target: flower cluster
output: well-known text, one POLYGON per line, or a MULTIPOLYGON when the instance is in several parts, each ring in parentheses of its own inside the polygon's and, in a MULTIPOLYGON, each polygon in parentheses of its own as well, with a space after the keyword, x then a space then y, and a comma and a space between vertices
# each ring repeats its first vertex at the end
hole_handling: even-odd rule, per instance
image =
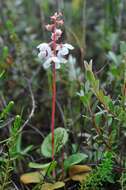
POLYGON ((54 15, 50 17, 51 19, 52 24, 50 24, 46 25, 46 29, 51 32, 51 42, 49 43, 42 43, 37 46, 37 47, 39 50, 38 56, 39 58, 44 60, 43 66, 46 70, 47 69, 53 64, 51 63, 55 63, 55 68, 58 69, 60 68, 60 64, 62 63, 66 63, 67 62, 66 55, 70 54, 69 53, 69 50, 73 50, 75 48, 72 45, 67 43, 63 44, 60 42, 59 44, 57 41, 61 40, 62 30, 57 27, 64 25, 64 21, 61 18, 62 14, 60 13, 55 13, 54 15))

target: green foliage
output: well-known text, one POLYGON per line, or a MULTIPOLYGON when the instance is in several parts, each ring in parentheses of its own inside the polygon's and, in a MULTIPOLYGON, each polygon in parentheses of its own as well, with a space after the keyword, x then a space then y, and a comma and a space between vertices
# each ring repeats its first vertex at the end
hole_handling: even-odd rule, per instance
MULTIPOLYGON (((20 128, 21 124, 21 118, 20 116, 16 116, 14 123, 12 129, 11 127, 10 137, 6 143, 6 145, 8 149, 8 153, 3 156, 1 162, 1 167, 0 184, 0 189, 3 190, 7 188, 8 188, 8 187, 11 182, 10 177, 11 179, 11 172, 13 169, 13 165, 14 161, 18 158, 14 157, 17 156, 16 146, 17 144, 17 140, 18 132, 20 128)), ((3 116, 5 116, 5 113, 8 113, 10 111, 10 107, 12 106, 8 106, 9 108, 4 109, 3 114, 3 116)), ((1 117, 4 118, 5 118, 5 117, 1 117)))
POLYGON ((119 182, 121 186, 120 190, 125 190, 126 188, 126 173, 124 172, 123 171, 119 180, 119 182))
POLYGON ((10 138, 8 146, 9 148, 9 156, 13 158, 13 157, 17 155, 18 151, 17 153, 17 144, 19 136, 19 130, 21 126, 21 116, 17 115, 14 122, 13 126, 11 127, 10 134, 10 138))
MULTIPOLYGON (((68 134, 66 129, 62 128, 57 128, 56 130, 55 128, 54 135, 54 143, 55 155, 57 154, 66 143, 68 140, 68 134)), ((52 134, 50 133, 44 140, 41 146, 41 153, 46 157, 51 157, 52 155, 52 134)))
POLYGON ((14 102, 12 101, 10 101, 6 107, 5 107, 0 115, 0 119, 3 120, 1 119, 6 119, 7 116, 12 109, 14 105, 14 102))
MULTIPOLYGON (((3 142, 5 142, 4 145, 7 149, 8 150, 5 154, 4 152, 0 158, 0 172, 1 170, 0 177, 0 189, 3 190, 8 189, 8 188, 11 183, 11 174, 16 168, 14 170, 14 167, 15 163, 21 159, 21 154, 24 155, 22 154, 26 155, 26 153, 33 147, 28 147, 24 150, 19 152, 19 149, 16 147, 19 147, 19 144, 20 130, 22 122, 21 121, 21 116, 17 115, 15 118, 14 122, 10 130, 10 137, 4 141, 2 142, 1 140, 1 144, 3 144, 3 142)), ((1 118, 1 122, 4 122, 7 118, 14 104, 13 100, 12 102, 11 100, 8 105, 5 107, 1 113, 0 120, 1 118)))
POLYGON ((84 160, 85 161, 88 156, 86 154, 82 153, 75 153, 77 154, 73 154, 68 157, 64 162, 64 169, 66 170, 71 166, 77 164, 78 164, 84 160))
POLYGON ((30 161, 29 166, 30 168, 41 169, 43 169, 48 168, 51 163, 42 164, 31 162, 30 161))
POLYGON ((104 155, 103 159, 99 165, 99 166, 96 167, 86 180, 86 181, 83 182, 81 186, 81 190, 100 190, 104 182, 108 182, 113 183, 113 179, 114 177, 112 172, 113 166, 113 154, 110 152, 105 152, 104 155))

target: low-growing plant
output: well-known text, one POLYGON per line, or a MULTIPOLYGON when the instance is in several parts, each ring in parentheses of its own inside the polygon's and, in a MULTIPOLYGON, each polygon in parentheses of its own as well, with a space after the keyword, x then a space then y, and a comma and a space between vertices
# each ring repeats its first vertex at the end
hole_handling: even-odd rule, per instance
MULTIPOLYGON (((9 139, 6 139, 6 144, 4 144, 5 148, 7 149, 7 153, 2 152, 1 163, 1 167, 0 182, 1 186, 0 184, 0 189, 3 190, 8 188, 11 183, 11 173, 13 169, 14 171, 14 162, 18 159, 19 153, 17 151, 16 145, 17 146, 18 131, 21 125, 21 118, 20 116, 16 116, 13 126, 12 126, 9 139)), ((5 113, 3 112, 2 112, 3 114, 5 113)), ((7 111, 6 113, 8 113, 7 111)))
POLYGON ((89 176, 90 177, 87 177, 86 181, 84 181, 81 185, 81 190, 101 190, 103 186, 104 181, 106 184, 107 182, 114 183, 114 176, 112 170, 113 172, 113 154, 110 152, 105 152, 103 156, 103 160, 101 162, 93 171, 89 176))
POLYGON ((125 190, 126 188, 126 172, 122 172, 121 176, 119 180, 120 186, 121 186, 120 190, 125 190))

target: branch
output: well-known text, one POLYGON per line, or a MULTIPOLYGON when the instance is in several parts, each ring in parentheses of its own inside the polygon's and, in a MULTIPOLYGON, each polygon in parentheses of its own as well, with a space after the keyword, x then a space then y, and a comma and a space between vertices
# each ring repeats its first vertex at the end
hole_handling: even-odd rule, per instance
POLYGON ((30 113, 27 119, 21 127, 19 131, 20 133, 24 128, 29 122, 33 116, 35 111, 35 107, 36 108, 34 96, 32 90, 30 82, 27 80, 28 84, 28 86, 31 98, 32 102, 32 108, 30 113))

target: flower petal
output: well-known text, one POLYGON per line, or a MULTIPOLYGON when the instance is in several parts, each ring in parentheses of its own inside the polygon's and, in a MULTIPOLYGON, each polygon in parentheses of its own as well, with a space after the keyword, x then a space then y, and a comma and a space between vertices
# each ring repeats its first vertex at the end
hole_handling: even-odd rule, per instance
POLYGON ((48 51, 50 54, 51 50, 50 46, 46 43, 42 43, 38 45, 37 48, 41 51, 48 51))
POLYGON ((58 69, 60 68, 60 62, 61 62, 59 58, 55 56, 56 57, 52 57, 52 60, 55 64, 55 68, 58 69))
POLYGON ((69 52, 69 50, 65 47, 63 47, 58 51, 57 56, 58 57, 62 57, 68 54, 69 52))
POLYGON ((60 69, 60 67, 61 67, 59 62, 55 62, 55 67, 56 69, 60 69))
POLYGON ((43 64, 43 68, 46 69, 47 69, 51 66, 52 58, 50 58, 46 60, 43 64))
POLYGON ((42 43, 38 45, 37 48, 38 49, 41 51, 42 50, 44 50, 48 48, 50 46, 46 43, 42 43))
POLYGON ((60 63, 60 61, 58 57, 54 56, 53 58, 52 56, 52 61, 56 63, 60 63))
POLYGON ((41 59, 45 58, 46 56, 46 51, 41 51, 38 53, 38 57, 41 59))
POLYGON ((61 50, 59 50, 62 55, 67 55, 69 52, 68 48, 64 47, 62 47, 61 50))
POLYGON ((65 64, 66 62, 67 64, 67 59, 66 59, 62 57, 60 58, 60 62, 65 64))
POLYGON ((71 44, 65 43, 66 44, 62 45, 68 49, 73 50, 74 48, 71 44))

